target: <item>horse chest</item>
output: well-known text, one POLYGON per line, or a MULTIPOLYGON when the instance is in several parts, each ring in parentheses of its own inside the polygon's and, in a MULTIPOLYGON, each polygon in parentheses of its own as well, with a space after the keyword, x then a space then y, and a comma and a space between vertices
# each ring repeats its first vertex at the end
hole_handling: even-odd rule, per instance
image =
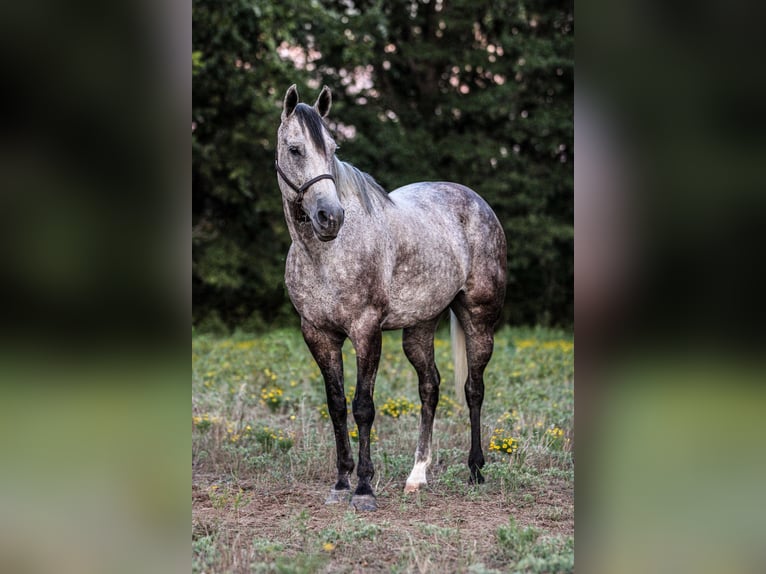
POLYGON ((294 256, 288 258, 285 277, 287 289, 293 304, 301 317, 315 324, 332 324, 336 326, 345 327, 358 317, 361 310, 376 306, 382 309, 385 305, 385 297, 380 285, 379 274, 358 264, 341 264, 337 262, 320 265, 294 256))

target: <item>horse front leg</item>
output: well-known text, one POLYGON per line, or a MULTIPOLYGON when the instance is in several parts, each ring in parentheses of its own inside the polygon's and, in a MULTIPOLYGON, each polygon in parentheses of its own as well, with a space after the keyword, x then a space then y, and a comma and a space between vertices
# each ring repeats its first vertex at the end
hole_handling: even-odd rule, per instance
POLYGON ((342 346, 345 336, 317 329, 304 321, 302 325, 303 336, 324 378, 328 409, 333 426, 336 445, 337 467, 338 473, 336 482, 325 502, 329 504, 337 503, 348 500, 350 489, 349 477, 354 467, 354 461, 351 454, 347 425, 347 407, 344 390, 342 351, 342 346))
POLYGON ((376 323, 372 328, 366 330, 356 336, 352 335, 352 342, 355 348, 357 357, 357 385, 355 395, 352 403, 354 417, 358 427, 359 445, 358 484, 350 503, 356 510, 369 511, 377 510, 377 504, 371 484, 374 473, 374 467, 371 460, 370 447, 370 435, 375 416, 375 407, 373 399, 374 385, 381 352, 381 331, 376 323))

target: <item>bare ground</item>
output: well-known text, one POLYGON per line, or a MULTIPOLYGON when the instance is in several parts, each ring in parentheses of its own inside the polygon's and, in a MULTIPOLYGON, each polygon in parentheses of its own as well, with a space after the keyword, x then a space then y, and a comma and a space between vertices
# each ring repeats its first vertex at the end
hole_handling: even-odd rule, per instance
POLYGON ((573 489, 571 482, 556 478, 545 479, 542 485, 505 493, 483 486, 468 489, 468 494, 440 492, 438 485, 413 495, 403 494, 403 483, 378 487, 378 512, 356 514, 346 505, 324 505, 330 482, 319 481, 281 486, 243 481, 221 484, 219 475, 198 475, 193 478, 192 507, 194 537, 214 535, 225 554, 217 563, 234 572, 251 572, 259 563, 264 571, 374 572, 390 571, 413 572, 463 572, 479 562, 490 568, 503 570, 510 557, 499 547, 495 532, 513 517, 520 528, 535 527, 542 537, 574 536, 573 489), (267 569, 276 562, 282 565, 274 570, 267 569))

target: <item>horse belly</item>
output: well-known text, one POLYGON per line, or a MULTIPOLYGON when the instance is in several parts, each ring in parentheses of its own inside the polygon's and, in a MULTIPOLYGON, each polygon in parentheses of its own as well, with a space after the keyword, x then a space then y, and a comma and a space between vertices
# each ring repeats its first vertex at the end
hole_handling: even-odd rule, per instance
POLYGON ((428 298, 412 299, 405 301, 392 301, 389 310, 381 324, 381 327, 386 330, 392 330, 399 329, 415 325, 434 318, 444 311, 455 296, 456 292, 450 295, 436 298, 428 298))
POLYGON ((463 286, 465 279, 461 264, 455 257, 446 256, 440 259, 431 260, 418 266, 418 262, 400 264, 392 276, 388 289, 388 309, 382 325, 384 329, 396 329, 410 326, 434 318, 446 309, 463 286))

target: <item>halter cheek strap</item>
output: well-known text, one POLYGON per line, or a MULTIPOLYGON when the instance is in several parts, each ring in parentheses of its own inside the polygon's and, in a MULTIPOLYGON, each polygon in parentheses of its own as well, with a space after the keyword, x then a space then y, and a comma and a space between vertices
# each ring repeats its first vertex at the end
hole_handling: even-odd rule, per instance
POLYGON ((297 185, 290 180, 280 167, 276 158, 275 159, 275 165, 277 173, 290 188, 297 193, 297 197, 294 201, 294 203, 300 204, 306 191, 314 184, 324 179, 328 179, 337 185, 334 176, 330 174, 321 174, 309 180, 300 186, 297 185))

